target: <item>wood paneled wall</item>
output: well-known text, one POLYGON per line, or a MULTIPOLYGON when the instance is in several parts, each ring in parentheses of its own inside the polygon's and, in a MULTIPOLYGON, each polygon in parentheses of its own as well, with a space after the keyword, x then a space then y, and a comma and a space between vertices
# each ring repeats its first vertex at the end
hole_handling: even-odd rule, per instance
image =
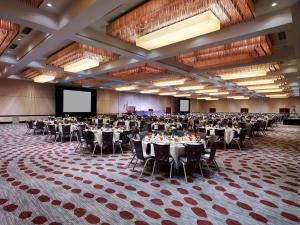
POLYGON ((42 84, 25 81, 18 80, 0 79, 0 116, 25 115, 51 115, 55 114, 55 85, 51 84, 42 84))

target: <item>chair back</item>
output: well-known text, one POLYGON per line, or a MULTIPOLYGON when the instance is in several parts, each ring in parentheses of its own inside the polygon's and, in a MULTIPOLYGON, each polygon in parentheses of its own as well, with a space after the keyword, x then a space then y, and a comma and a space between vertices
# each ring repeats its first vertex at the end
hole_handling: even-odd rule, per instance
POLYGON ((215 129, 215 135, 219 137, 220 139, 224 140, 225 130, 226 129, 215 129))
POLYGON ((144 160, 144 156, 142 146, 142 141, 137 140, 133 139, 132 140, 136 154, 137 158, 141 160, 144 160))
POLYGON ((28 129, 34 129, 33 124, 34 126, 34 121, 30 120, 32 121, 28 121, 27 124, 28 129))
POLYGON ((84 133, 82 127, 78 127, 78 128, 75 132, 77 133, 78 141, 78 142, 82 143, 82 139, 84 139, 84 133))
POLYGON ((102 132, 102 144, 103 148, 108 148, 112 147, 113 141, 113 132, 102 132))
POLYGON ((209 161, 210 161, 214 160, 217 149, 221 149, 222 147, 220 146, 225 144, 224 143, 219 141, 216 141, 212 143, 209 157, 209 161))
POLYGON ((154 144, 155 160, 160 164, 169 164, 170 150, 170 146, 169 144, 165 145, 158 144, 154 144))
POLYGON ((239 140, 242 142, 245 141, 246 136, 248 132, 248 129, 241 129, 239 136, 239 140))
POLYGON ((56 128, 54 124, 53 125, 51 124, 46 125, 48 126, 48 129, 51 135, 56 135, 56 128))
POLYGON ((130 139, 128 137, 129 134, 131 134, 131 131, 122 131, 124 132, 120 134, 122 134, 121 138, 122 137, 121 139, 124 144, 125 144, 129 143, 130 139))
POLYGON ((64 124, 62 124, 62 133, 65 134, 70 134, 70 125, 64 124))
POLYGON ((87 144, 89 145, 93 145, 94 144, 95 136, 94 138, 94 133, 91 131, 86 131, 86 139, 85 139, 87 144))
POLYGON ((36 126, 37 129, 44 129, 45 124, 44 123, 43 121, 37 121, 36 126))
POLYGON ((186 146, 187 162, 188 164, 192 164, 196 163, 198 164, 201 156, 204 151, 204 145, 202 144, 189 144, 186 146))
POLYGON ((165 125, 163 124, 158 124, 158 130, 164 130, 165 129, 165 125))
POLYGON ((206 133, 206 128, 202 127, 198 127, 198 132, 203 133, 207 134, 206 133))
POLYGON ((137 126, 137 122, 135 121, 130 121, 129 123, 129 127, 130 129, 137 126))
POLYGON ((125 121, 118 121, 117 124, 118 127, 124 127, 125 125, 125 121))

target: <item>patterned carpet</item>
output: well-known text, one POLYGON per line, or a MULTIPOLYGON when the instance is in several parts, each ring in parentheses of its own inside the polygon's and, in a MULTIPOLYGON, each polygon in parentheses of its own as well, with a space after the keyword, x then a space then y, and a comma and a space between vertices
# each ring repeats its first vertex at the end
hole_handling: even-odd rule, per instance
POLYGON ((300 127, 293 126, 279 126, 265 137, 257 138, 255 145, 252 149, 242 151, 232 150, 217 152, 217 160, 221 168, 221 172, 215 173, 213 177, 203 179, 195 174, 187 185, 182 175, 175 177, 170 184, 163 174, 151 182, 148 176, 138 179, 139 166, 136 172, 126 168, 131 154, 103 157, 81 156, 73 152, 76 142, 54 143, 45 142, 45 137, 40 135, 25 135, 25 125, 0 125, 0 225, 29 224, 134 224, 138 225, 149 224, 179 224, 183 225, 200 224, 228 224, 232 225, 243 224, 300 224, 300 127))

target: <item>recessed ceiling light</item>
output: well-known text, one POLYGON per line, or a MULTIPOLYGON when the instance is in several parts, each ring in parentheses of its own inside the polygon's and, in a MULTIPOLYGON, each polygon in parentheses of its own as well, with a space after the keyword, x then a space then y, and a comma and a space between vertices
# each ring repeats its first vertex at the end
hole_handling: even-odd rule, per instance
POLYGON ((272 7, 274 7, 278 5, 276 4, 278 3, 274 2, 272 3, 272 7))
POLYGON ((23 39, 19 38, 16 40, 20 41, 23 39))
POLYGON ((49 7, 52 7, 53 5, 51 3, 47 3, 48 8, 49 7))

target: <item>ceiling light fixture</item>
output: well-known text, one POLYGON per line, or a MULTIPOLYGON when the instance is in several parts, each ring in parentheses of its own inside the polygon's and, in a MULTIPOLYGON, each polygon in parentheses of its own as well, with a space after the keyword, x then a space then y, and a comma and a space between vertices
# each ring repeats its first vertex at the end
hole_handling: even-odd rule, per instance
POLYGON ((47 3, 48 8, 49 7, 52 7, 53 5, 51 3, 47 3))
POLYGON ((208 93, 208 95, 214 95, 212 96, 221 95, 227 95, 230 93, 228 92, 217 92, 215 93, 208 93))
POLYGON ((148 89, 150 90, 145 90, 139 92, 143 94, 157 93, 159 92, 159 89, 148 89))
POLYGON ((190 94, 177 94, 173 96, 177 97, 190 97, 192 95, 190 94))
POLYGON ((286 94, 269 94, 271 95, 266 95, 266 97, 273 98, 288 98, 288 95, 286 94))
POLYGON ((37 76, 33 78, 33 81, 39 83, 45 83, 51 81, 52 81, 56 78, 54 77, 56 76, 43 74, 38 76, 37 76))
POLYGON ((199 36, 205 34, 220 30, 220 20, 214 15, 212 11, 209 10, 205 12, 189 18, 168 26, 162 28, 153 32, 147 34, 136 39, 136 45, 145 49, 150 50, 165 46, 182 41, 199 36))
POLYGON ((155 82, 154 85, 159 87, 170 86, 180 85, 184 84, 185 80, 186 79, 179 79, 181 80, 165 81, 155 82))
POLYGON ((267 75, 267 71, 263 69, 259 69, 261 70, 245 71, 237 72, 235 73, 217 75, 219 76, 224 80, 229 80, 238 79, 254 77, 266 76, 267 75))
POLYGON ((162 93, 160 93, 158 94, 164 96, 171 95, 175 95, 178 93, 176 92, 166 92, 162 93))
POLYGON ((273 84, 269 85, 264 85, 256 86, 252 86, 246 87, 250 90, 260 90, 269 89, 273 89, 273 88, 275 89, 280 87, 282 85, 280 84, 273 84))
POLYGON ((277 92, 281 92, 284 90, 280 88, 277 89, 268 89, 260 90, 256 90, 257 93, 266 93, 277 92))
POLYGON ((202 89, 206 86, 202 85, 195 85, 193 86, 186 86, 178 87, 179 90, 182 91, 198 90, 202 89))
POLYGON ((272 4, 272 7, 276 7, 277 5, 276 1, 275 3, 274 1, 272 4))
POLYGON ((237 100, 249 99, 249 97, 247 96, 229 96, 226 98, 237 100))
POLYGON ((258 85, 263 84, 270 84, 274 83, 276 79, 264 79, 262 80, 253 80, 243 81, 235 82, 237 85, 244 86, 258 85))
POLYGON ((114 89, 117 91, 129 91, 137 89, 136 88, 136 86, 124 86, 122 87, 118 87, 114 89))
POLYGON ((74 42, 61 50, 48 57, 47 62, 48 64, 64 68, 64 71, 76 73, 85 70, 99 66, 100 63, 104 63, 112 61, 118 58, 116 55, 105 50, 97 48, 87 45, 74 42))

